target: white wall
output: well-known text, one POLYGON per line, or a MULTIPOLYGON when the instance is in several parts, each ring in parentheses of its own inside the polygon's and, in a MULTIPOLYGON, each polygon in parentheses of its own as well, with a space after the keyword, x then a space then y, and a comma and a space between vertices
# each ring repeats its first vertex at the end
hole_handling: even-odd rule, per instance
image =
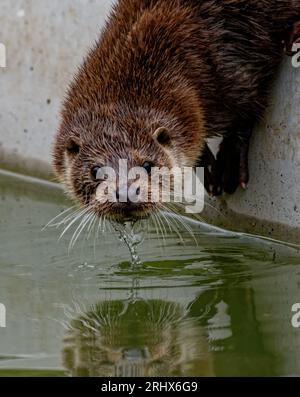
POLYGON ((59 106, 68 83, 77 67, 81 62, 84 55, 97 37, 112 3, 112 0, 9 0, 0 0, 0 42, 6 46, 7 68, 0 68, 0 164, 5 164, 20 171, 24 168, 40 173, 47 171, 47 165, 50 161, 50 148, 57 125, 59 106))

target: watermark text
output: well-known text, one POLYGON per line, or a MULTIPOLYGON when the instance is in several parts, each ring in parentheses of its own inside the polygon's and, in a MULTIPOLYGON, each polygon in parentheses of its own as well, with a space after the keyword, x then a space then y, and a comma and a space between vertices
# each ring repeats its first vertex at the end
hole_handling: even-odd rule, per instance
POLYGON ((4 44, 0 42, 0 66, 1 68, 5 68, 6 66, 6 48, 4 44))
POLYGON ((106 166, 99 168, 95 179, 99 182, 96 192, 96 200, 101 203, 125 203, 129 202, 134 203, 180 203, 184 204, 186 213, 192 214, 197 214, 201 213, 204 207, 205 196, 204 179, 204 168, 196 167, 174 167, 171 169, 164 167, 159 168, 154 166, 147 170, 142 167, 135 167, 128 169, 127 160, 119 159, 119 170, 106 166))
POLYGON ((6 326, 6 308, 4 304, 0 303, 0 328, 5 328, 6 326))
POLYGON ((294 313, 293 317, 292 315, 292 320, 291 322, 293 327, 296 328, 300 328, 300 303, 295 303, 292 307, 292 313, 294 313))

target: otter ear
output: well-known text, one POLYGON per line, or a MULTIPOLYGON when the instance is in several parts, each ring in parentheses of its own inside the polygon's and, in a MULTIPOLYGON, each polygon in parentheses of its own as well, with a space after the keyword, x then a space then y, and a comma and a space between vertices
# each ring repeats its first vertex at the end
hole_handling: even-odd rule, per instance
POLYGON ((168 129, 164 127, 160 127, 154 132, 153 137, 160 145, 165 146, 169 146, 171 142, 171 137, 168 129))
POLYGON ((80 151, 80 143, 78 139, 74 138, 69 138, 66 142, 66 150, 67 154, 68 154, 72 156, 77 155, 80 151))

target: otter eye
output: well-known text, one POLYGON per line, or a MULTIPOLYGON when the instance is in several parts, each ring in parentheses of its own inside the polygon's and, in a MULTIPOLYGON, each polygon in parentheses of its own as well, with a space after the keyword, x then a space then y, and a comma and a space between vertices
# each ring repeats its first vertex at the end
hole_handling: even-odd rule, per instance
POLYGON ((156 130, 154 134, 154 137, 158 143, 164 146, 166 146, 170 144, 171 138, 169 132, 167 128, 161 127, 156 130))
POLYGON ((148 174, 151 174, 152 167, 154 166, 153 163, 146 161, 145 163, 144 161, 143 168, 145 169, 148 174))
POLYGON ((66 148, 67 152, 70 154, 74 155, 79 153, 80 149, 80 147, 78 143, 73 140, 70 140, 67 145, 66 148))
POLYGON ((99 166, 94 166, 91 170, 91 175, 94 180, 99 180, 101 179, 101 175, 98 174, 101 174, 101 167, 99 166))

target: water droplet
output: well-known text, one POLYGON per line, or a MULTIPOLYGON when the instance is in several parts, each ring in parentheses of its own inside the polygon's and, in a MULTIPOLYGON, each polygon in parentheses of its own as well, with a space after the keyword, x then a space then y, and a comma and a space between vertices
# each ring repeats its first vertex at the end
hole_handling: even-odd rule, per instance
POLYGON ((135 229, 135 224, 127 222, 123 224, 117 223, 113 224, 115 230, 119 233, 119 237, 120 241, 124 242, 128 248, 131 256, 131 264, 134 266, 141 265, 142 262, 137 252, 137 246, 141 244, 144 240, 144 236, 142 231, 136 232, 135 229))

